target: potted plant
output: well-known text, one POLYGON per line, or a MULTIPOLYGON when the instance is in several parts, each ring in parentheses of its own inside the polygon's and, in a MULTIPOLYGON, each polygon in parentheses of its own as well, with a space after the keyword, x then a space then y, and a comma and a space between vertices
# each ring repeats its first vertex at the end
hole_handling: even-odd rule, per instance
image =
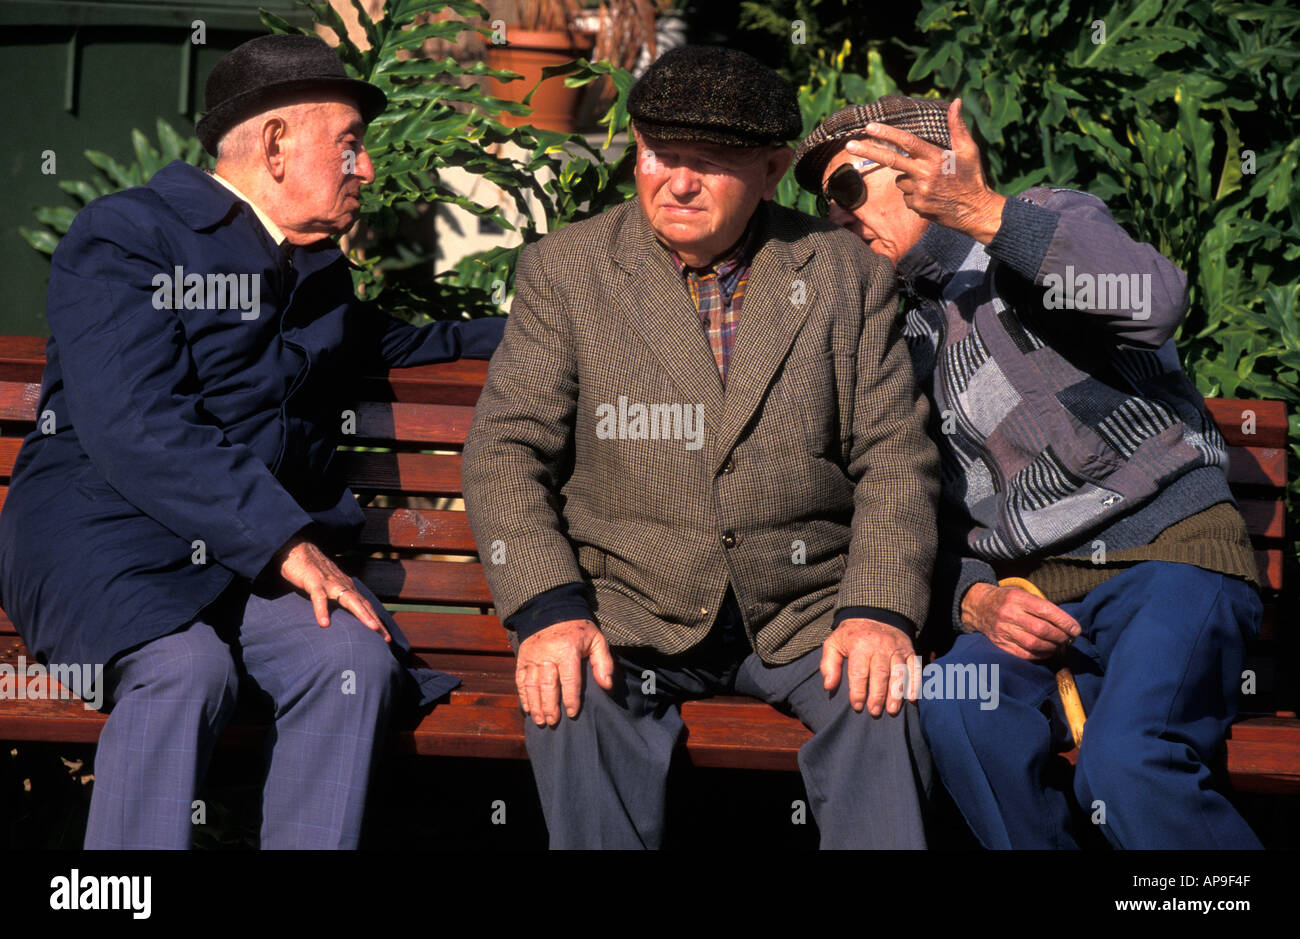
POLYGON ((536 86, 530 102, 534 113, 523 117, 503 113, 500 118, 503 124, 514 126, 527 123, 541 128, 569 132, 576 130, 576 115, 582 92, 580 88, 568 88, 562 79, 552 78, 538 86, 544 68, 563 64, 576 58, 589 56, 594 46, 594 37, 576 28, 574 22, 582 9, 577 0, 517 0, 513 13, 492 21, 493 37, 485 52, 485 61, 490 68, 522 74, 522 80, 504 82, 494 77, 489 79, 489 94, 502 99, 520 101, 536 86))
MULTIPOLYGON (((486 49, 486 62, 490 67, 520 73, 524 79, 507 83, 492 79, 488 89, 493 96, 519 101, 540 82, 543 68, 561 65, 580 56, 596 61, 604 60, 638 74, 652 62, 661 46, 679 45, 684 39, 684 21, 675 13, 680 0, 514 0, 512 14, 504 3, 495 5, 502 13, 501 43, 495 42, 486 49)), ((512 126, 524 123, 565 132, 576 131, 582 89, 569 87, 557 76, 542 83, 529 101, 534 110, 529 117, 502 116, 502 122, 512 126)), ((613 88, 602 81, 601 98, 610 98, 613 88)))

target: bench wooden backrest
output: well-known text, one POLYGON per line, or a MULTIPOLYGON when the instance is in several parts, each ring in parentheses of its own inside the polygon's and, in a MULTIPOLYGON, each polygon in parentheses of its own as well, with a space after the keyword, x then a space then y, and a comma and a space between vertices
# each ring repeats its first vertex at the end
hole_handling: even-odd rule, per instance
MULTIPOLYGON (((363 379, 359 384, 355 444, 360 450, 342 449, 337 457, 351 486, 366 507, 367 523, 353 568, 386 603, 464 608, 464 612, 410 612, 401 618, 417 650, 508 655, 509 649, 497 618, 489 614, 492 602, 460 499, 462 446, 486 372, 486 361, 463 361, 401 370, 388 376, 363 379)), ((1282 498, 1286 477, 1286 412, 1282 402, 1212 399, 1206 403, 1230 446, 1230 480, 1251 533, 1266 588, 1271 594, 1281 590, 1285 519, 1282 498)), ((45 343, 37 337, 0 337, 0 503, 22 437, 34 427, 45 343)), ((1273 604, 1267 604, 1265 637, 1275 633, 1273 604)))

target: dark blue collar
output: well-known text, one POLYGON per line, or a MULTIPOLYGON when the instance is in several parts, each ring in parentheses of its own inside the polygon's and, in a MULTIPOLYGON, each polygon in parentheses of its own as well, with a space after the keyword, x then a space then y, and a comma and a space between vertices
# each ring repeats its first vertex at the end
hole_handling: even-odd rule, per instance
MULTIPOLYGON (((274 246, 269 234, 250 206, 201 169, 176 159, 158 171, 147 184, 193 231, 205 231, 213 228, 228 218, 235 207, 239 206, 255 230, 261 233, 263 244, 284 250, 283 246, 274 246)), ((339 260, 346 260, 332 239, 324 238, 314 244, 294 248, 292 252, 293 264, 300 278, 315 272, 339 260)))
POLYGON ((931 222, 918 242, 906 252, 897 264, 898 275, 905 281, 913 285, 927 281, 941 287, 960 269, 975 243, 971 237, 931 222))

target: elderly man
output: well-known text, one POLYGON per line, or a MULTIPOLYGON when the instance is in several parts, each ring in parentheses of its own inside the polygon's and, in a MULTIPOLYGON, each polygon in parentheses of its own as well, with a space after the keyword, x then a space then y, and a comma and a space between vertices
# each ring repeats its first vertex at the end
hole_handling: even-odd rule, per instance
POLYGON ((637 199, 549 235, 520 255, 514 304, 463 454, 465 502, 497 606, 517 650, 517 684, 530 754, 553 847, 658 847, 662 841, 666 774, 682 725, 679 702, 720 692, 743 692, 792 711, 815 733, 799 757, 823 846, 923 847, 918 785, 928 785, 929 764, 915 724, 915 704, 889 692, 889 668, 911 654, 911 632, 925 615, 935 533, 937 454, 925 435, 926 403, 916 390, 895 317, 892 270, 845 233, 769 202, 793 155, 784 143, 801 128, 794 91, 774 72, 738 50, 687 46, 665 54, 635 86, 628 100, 635 127, 637 199))
POLYGON ((846 108, 826 120, 799 147, 795 178, 828 201, 830 217, 895 262, 907 301, 906 332, 918 377, 933 401, 936 434, 945 464, 935 609, 961 633, 939 665, 999 669, 1000 704, 991 710, 972 700, 921 699, 922 724, 941 777, 981 842, 989 848, 1073 848, 1090 821, 1116 846, 1128 848, 1258 848, 1256 836, 1212 784, 1211 764, 1236 711, 1245 637, 1258 633, 1260 612, 1254 555, 1225 478, 1226 445, 1178 361, 1172 337, 1187 308, 1185 275, 1149 245, 1137 243, 1115 223, 1100 199, 1078 191, 1039 187, 1006 199, 985 184, 978 149, 960 116, 960 103, 886 96, 871 105, 846 108), (1073 784, 1077 810, 1047 772, 1051 751, 1069 746, 1053 672, 1064 663, 1072 669, 1088 717, 1073 784), (1044 598, 998 578, 1027 577, 1044 598))
POLYGON ((402 693, 426 703, 455 686, 457 680, 400 663, 408 649, 391 618, 365 585, 344 575, 325 552, 357 535, 364 518, 351 492, 327 470, 342 426, 341 386, 359 371, 490 354, 500 337, 500 321, 411 327, 357 305, 346 259, 329 236, 346 232, 358 217, 360 186, 374 180, 363 131, 386 104, 380 89, 351 79, 323 41, 301 35, 250 40, 216 63, 208 81, 199 138, 217 158, 215 174, 175 161, 142 186, 96 200, 79 214, 53 257, 47 309, 51 333, 39 406, 40 428, 23 443, 0 521, 0 595, 29 648, 45 661, 99 665, 112 711, 99 738, 86 848, 184 848, 190 846, 194 802, 215 738, 230 716, 242 671, 275 706, 260 839, 266 848, 353 847, 357 842, 378 733, 402 693))

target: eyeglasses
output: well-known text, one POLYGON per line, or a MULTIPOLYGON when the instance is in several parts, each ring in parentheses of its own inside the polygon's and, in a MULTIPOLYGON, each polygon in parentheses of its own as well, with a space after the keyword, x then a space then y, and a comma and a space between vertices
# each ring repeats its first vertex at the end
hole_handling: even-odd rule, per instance
POLYGON ((853 211, 862 205, 867 199, 867 191, 861 170, 881 165, 867 158, 841 165, 828 178, 822 192, 818 194, 816 207, 820 217, 828 217, 831 201, 847 211, 853 211))

